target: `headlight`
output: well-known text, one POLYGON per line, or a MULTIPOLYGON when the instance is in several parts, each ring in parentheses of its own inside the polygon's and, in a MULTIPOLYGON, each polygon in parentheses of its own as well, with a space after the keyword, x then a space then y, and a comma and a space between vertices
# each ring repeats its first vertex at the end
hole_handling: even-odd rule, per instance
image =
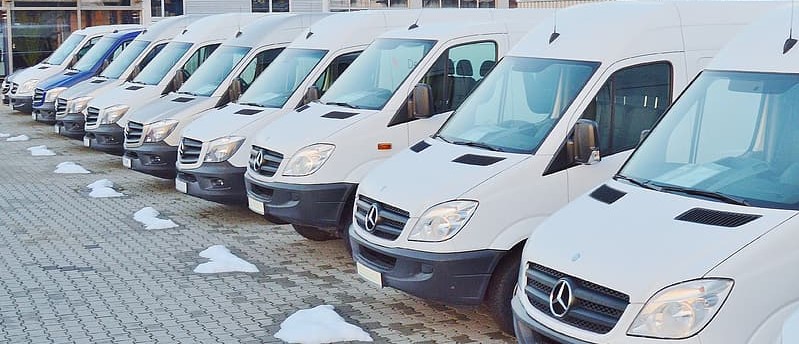
POLYGON ((38 79, 32 79, 22 83, 18 88, 16 93, 19 94, 25 94, 32 93, 36 87, 39 81, 38 79))
POLYGON ((628 335, 669 339, 681 339, 695 335, 707 325, 718 311, 726 299, 733 285, 733 281, 728 279, 702 279, 682 283, 668 287, 658 292, 646 303, 633 322, 628 331, 628 335))
POLYGON ((67 113, 80 113, 85 110, 87 106, 89 101, 93 99, 93 97, 85 96, 68 101, 67 106, 67 113))
POLYGON ((179 122, 178 120, 169 120, 164 120, 145 125, 144 131, 146 132, 144 142, 150 143, 159 142, 165 139, 175 129, 179 122))
POLYGON ((408 240, 433 242, 446 240, 454 236, 467 222, 473 214, 477 207, 478 202, 470 200, 457 200, 439 204, 430 208, 421 216, 411 232, 408 240))
POLYGON ((66 87, 58 87, 46 91, 45 96, 44 102, 55 102, 57 98, 61 93, 67 89, 66 87))
POLYGON ((104 109, 103 113, 101 115, 100 124, 112 124, 117 122, 121 117, 125 115, 129 108, 129 106, 125 105, 115 105, 104 109))
POLYGON ((283 173, 284 176, 304 176, 309 175, 315 172, 329 159, 335 148, 335 146, 330 144, 315 144, 301 149, 291 158, 283 173))
POLYGON ((231 136, 229 137, 224 137, 213 140, 209 142, 209 147, 204 160, 206 162, 222 162, 228 159, 238 150, 245 140, 245 137, 235 136, 231 136))

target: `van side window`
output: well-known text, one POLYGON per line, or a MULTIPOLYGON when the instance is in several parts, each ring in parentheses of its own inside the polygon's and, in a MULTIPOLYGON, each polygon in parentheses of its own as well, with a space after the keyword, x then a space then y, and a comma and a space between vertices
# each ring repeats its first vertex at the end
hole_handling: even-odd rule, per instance
POLYGON ((482 78, 490 71, 497 59, 497 46, 495 42, 485 41, 461 45, 449 48, 440 56, 424 76, 420 82, 431 86, 433 95, 433 113, 441 113, 454 110, 463 102, 482 78))
POLYGON ((644 130, 649 130, 670 104, 672 84, 672 68, 669 62, 656 62, 643 65, 629 67, 615 72, 605 83, 583 114, 582 118, 597 121, 599 129, 600 152, 603 157, 631 149, 636 147, 644 130))
POLYGON ((320 97, 349 66, 361 53, 363 51, 358 51, 341 55, 335 58, 314 83, 315 86, 320 89, 320 97))
POLYGON ((79 59, 83 57, 100 39, 102 37, 96 37, 89 40, 76 54, 77 58, 79 59))
POLYGON ((186 74, 185 77, 187 80, 199 67, 215 50, 220 44, 212 44, 200 48, 190 57, 184 65, 183 68, 186 74))
POLYGON ((261 51, 255 56, 243 70, 239 77, 242 82, 242 91, 243 93, 261 73, 265 69, 269 66, 272 62, 283 50, 283 48, 277 48, 261 51))
POLYGON ((164 47, 168 43, 162 43, 157 45, 149 52, 147 54, 141 61, 139 64, 139 68, 143 69, 164 47))
POLYGON ((131 42, 132 41, 127 41, 125 42, 124 42, 117 47, 111 55, 109 59, 109 62, 115 60, 131 42))

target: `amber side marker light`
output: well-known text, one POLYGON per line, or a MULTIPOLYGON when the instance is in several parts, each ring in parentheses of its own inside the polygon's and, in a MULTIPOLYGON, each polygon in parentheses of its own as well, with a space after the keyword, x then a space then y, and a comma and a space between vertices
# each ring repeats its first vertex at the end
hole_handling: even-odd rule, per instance
POLYGON ((377 149, 380 150, 391 150, 392 148, 392 144, 390 143, 378 143, 377 145, 377 149))

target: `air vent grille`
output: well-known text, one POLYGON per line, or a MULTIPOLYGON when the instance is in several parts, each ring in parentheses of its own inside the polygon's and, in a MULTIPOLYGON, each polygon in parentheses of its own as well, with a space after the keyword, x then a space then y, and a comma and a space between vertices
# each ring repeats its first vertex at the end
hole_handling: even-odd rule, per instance
POLYGON ((611 204, 623 197, 627 193, 614 189, 604 184, 591 192, 590 197, 607 204, 611 204))
POLYGON ((410 147, 411 150, 418 153, 431 146, 429 144, 424 141, 421 141, 410 147))
POLYGON ((484 166, 488 166, 505 159, 501 157, 487 156, 471 154, 465 154, 453 160, 453 162, 465 164, 469 165, 484 166))
POLYGON ((676 220, 730 228, 738 227, 760 218, 762 215, 736 213, 700 208, 693 208, 681 214, 675 218, 676 220))

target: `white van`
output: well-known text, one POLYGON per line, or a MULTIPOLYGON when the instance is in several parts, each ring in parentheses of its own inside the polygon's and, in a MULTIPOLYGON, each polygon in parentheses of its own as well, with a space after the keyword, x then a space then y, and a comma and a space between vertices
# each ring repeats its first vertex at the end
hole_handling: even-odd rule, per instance
POLYGON ((388 32, 371 44, 320 99, 278 119, 261 130, 253 140, 249 166, 245 178, 250 209, 267 217, 290 223, 299 234, 312 240, 327 240, 347 235, 356 188, 362 178, 371 168, 395 153, 434 131, 465 98, 499 58, 536 23, 552 12, 548 10, 462 10, 457 22, 416 24, 388 32))
POLYGON ((193 22, 163 48, 156 57, 131 80, 96 97, 88 102, 86 111, 83 142, 84 146, 111 153, 119 154, 123 153, 124 129, 126 123, 126 114, 155 99, 178 89, 182 84, 213 52, 225 40, 231 37, 247 24, 266 15, 262 14, 227 13, 205 17, 193 22))
POLYGON ((244 175, 249 159, 251 141, 257 131, 281 116, 316 99, 328 89, 333 83, 374 39, 389 30, 401 27, 406 29, 415 23, 423 25, 429 22, 455 21, 462 10, 445 10, 415 11, 391 10, 376 10, 341 13, 323 19, 315 23, 308 33, 297 38, 286 48, 241 97, 239 101, 207 112, 184 129, 177 167, 179 172, 176 181, 176 190, 209 200, 224 203, 247 203, 244 175))
POLYGON ((121 30, 141 29, 141 25, 126 25, 107 25, 90 27, 73 32, 47 59, 33 66, 12 74, 3 84, 4 103, 7 98, 12 109, 27 113, 32 113, 32 104, 34 91, 39 81, 61 73, 73 65, 96 43, 101 39, 103 35, 121 30))
POLYGON ((614 177, 551 216, 532 233, 522 255, 523 264, 513 304, 517 338, 524 343, 774 343, 779 336, 784 322, 799 308, 799 251, 796 247, 799 224, 799 110, 799 48, 795 47, 796 39, 789 36, 792 14, 786 6, 738 35, 691 84, 614 177))
POLYGON ((203 17, 198 15, 187 15, 183 16, 171 17, 159 21, 150 26, 138 36, 97 76, 73 86, 62 92, 56 102, 56 124, 54 128, 55 132, 65 136, 80 139, 84 136, 84 130, 85 110, 89 101, 99 94, 119 86, 137 74, 145 66, 149 63, 172 38, 181 32, 193 21, 203 17))
POLYGON ((775 4, 732 3, 653 3, 612 2, 561 9, 556 17, 542 22, 517 45, 433 136, 422 140, 372 170, 359 186, 350 236, 359 274, 368 280, 421 297, 451 304, 485 304, 503 331, 512 332, 511 300, 517 277, 522 248, 533 227, 569 201, 612 175, 639 141, 642 131, 649 129, 702 66, 745 23, 775 4), (573 149, 583 135, 598 136, 598 153, 584 158, 573 149), (601 27, 585 24, 601 22, 601 27))
POLYGON ((183 128, 206 110, 223 105, 235 100, 282 51, 299 34, 305 31, 311 24, 329 14, 276 14, 256 20, 242 29, 239 33, 224 42, 192 76, 175 92, 154 100, 132 112, 128 116, 125 143, 125 153, 122 159, 123 165, 134 170, 163 178, 175 178, 178 147, 183 128))

